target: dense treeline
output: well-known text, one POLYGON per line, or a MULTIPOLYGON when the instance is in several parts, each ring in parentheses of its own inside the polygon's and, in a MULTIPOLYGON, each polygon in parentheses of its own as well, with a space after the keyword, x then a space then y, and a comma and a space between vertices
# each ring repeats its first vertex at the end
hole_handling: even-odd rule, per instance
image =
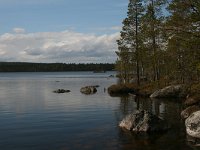
POLYGON ((48 72, 65 71, 102 71, 109 71, 113 70, 114 66, 114 64, 96 64, 92 63, 88 64, 75 64, 55 63, 35 63, 17 62, 0 62, 0 72, 48 72))
POLYGON ((149 82, 156 82, 159 84, 163 80, 166 84, 171 82, 182 83, 197 81, 199 81, 200 75, 200 0, 129 0, 127 16, 123 21, 123 25, 120 38, 117 42, 118 46, 116 67, 123 82, 128 83, 135 81, 139 86, 142 80, 149 82))

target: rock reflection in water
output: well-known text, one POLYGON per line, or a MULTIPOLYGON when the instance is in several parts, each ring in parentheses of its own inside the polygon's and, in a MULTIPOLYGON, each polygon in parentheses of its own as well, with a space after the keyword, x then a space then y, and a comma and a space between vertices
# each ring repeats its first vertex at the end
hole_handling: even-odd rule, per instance
POLYGON ((119 142, 120 142, 123 150, 136 149, 146 149, 168 149, 172 150, 181 149, 187 150, 192 148, 187 145, 186 139, 182 138, 187 136, 185 134, 185 129, 183 120, 181 120, 180 114, 182 107, 180 101, 181 100, 173 99, 162 99, 136 98, 134 99, 130 96, 122 96, 120 99, 120 106, 119 106, 120 118, 117 118, 118 122, 122 120, 123 117, 130 113, 140 109, 148 110, 149 111, 161 118, 167 121, 171 127, 171 128, 168 132, 162 133, 154 133, 148 134, 144 133, 140 134, 133 133, 129 131, 125 130, 119 128, 119 142))

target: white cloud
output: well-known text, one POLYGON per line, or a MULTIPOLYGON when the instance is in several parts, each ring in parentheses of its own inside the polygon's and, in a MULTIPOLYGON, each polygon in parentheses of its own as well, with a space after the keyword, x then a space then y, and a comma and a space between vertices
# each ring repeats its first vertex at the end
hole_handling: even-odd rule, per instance
POLYGON ((25 29, 21 28, 15 28, 12 30, 16 33, 25 33, 25 29))
POLYGON ((92 62, 96 63, 103 62, 101 63, 108 62, 115 62, 116 58, 115 52, 117 48, 116 41, 119 36, 118 32, 113 34, 107 35, 99 35, 99 36, 92 34, 86 34, 70 31, 63 31, 61 32, 48 32, 30 33, 16 34, 6 33, 0 36, 0 61, 16 61, 39 62, 55 62, 78 63, 87 63, 92 62))

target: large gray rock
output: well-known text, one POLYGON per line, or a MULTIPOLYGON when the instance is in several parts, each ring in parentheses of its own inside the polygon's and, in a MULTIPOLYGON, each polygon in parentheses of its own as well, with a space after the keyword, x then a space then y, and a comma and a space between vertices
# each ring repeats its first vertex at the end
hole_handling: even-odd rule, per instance
POLYGON ((186 131, 189 136, 196 138, 200 138, 200 111, 197 111, 193 113, 185 120, 186 131))
POLYGON ((186 97, 187 95, 187 91, 188 93, 187 87, 183 85, 171 85, 173 86, 168 86, 162 89, 156 91, 152 94, 149 96, 152 98, 177 98, 186 97))
POLYGON ((144 110, 140 110, 142 111, 137 111, 136 113, 132 113, 126 116, 119 124, 120 127, 123 128, 124 128, 130 131, 137 132, 148 132, 163 131, 167 130, 169 127, 167 123, 163 120, 161 119, 149 112, 144 110))
POLYGON ((98 86, 85 86, 87 87, 82 87, 80 90, 80 92, 87 95, 96 93, 97 91, 96 87, 98 86))

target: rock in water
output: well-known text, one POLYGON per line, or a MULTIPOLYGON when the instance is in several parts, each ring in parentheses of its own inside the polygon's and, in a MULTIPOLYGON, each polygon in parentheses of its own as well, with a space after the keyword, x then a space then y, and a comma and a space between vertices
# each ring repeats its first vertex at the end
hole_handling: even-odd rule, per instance
POLYGON ((120 122, 119 126, 128 130, 135 132, 151 132, 162 131, 166 131, 169 127, 167 123, 163 120, 161 119, 149 112, 144 110, 140 110, 142 111, 137 111, 136 113, 132 113, 128 115, 120 122))
POLYGON ((195 105, 191 106, 187 108, 181 112, 181 117, 184 119, 188 118, 191 114, 195 112, 200 110, 200 107, 195 105))
POLYGON ((185 121, 186 130, 187 134, 191 136, 192 137, 196 138, 200 138, 200 111, 195 111, 197 112, 192 113, 185 121))
POLYGON ((136 126, 136 120, 140 117, 141 113, 139 111, 135 113, 132 113, 128 115, 120 122, 119 126, 126 129, 131 131, 133 128, 134 127, 136 126))
POLYGON ((187 87, 183 85, 171 85, 173 86, 168 86, 162 89, 156 91, 152 94, 149 96, 152 98, 177 98, 186 97, 187 95, 187 91, 188 93, 187 87))
POLYGON ((57 93, 69 93, 70 91, 71 90, 59 89, 52 92, 57 93))
POLYGON ((96 93, 97 91, 96 86, 85 86, 87 87, 82 87, 80 90, 80 92, 87 95, 96 93))

